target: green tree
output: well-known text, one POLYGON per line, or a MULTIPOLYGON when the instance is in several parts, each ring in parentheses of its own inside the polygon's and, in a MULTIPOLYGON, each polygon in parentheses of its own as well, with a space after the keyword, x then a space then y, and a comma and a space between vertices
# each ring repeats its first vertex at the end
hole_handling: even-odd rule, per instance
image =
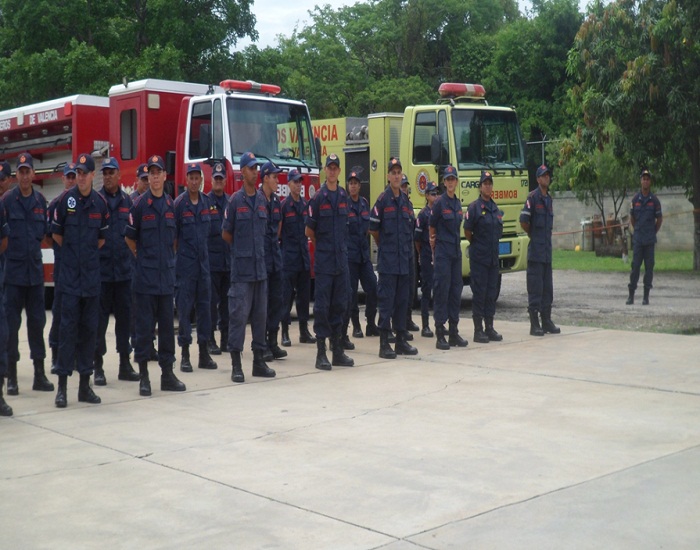
POLYGON ((637 168, 647 166, 660 176, 661 181, 676 181, 685 184, 694 210, 694 270, 700 270, 700 103, 700 3, 693 0, 619 0, 606 6, 597 0, 577 35, 569 57, 569 71, 581 81, 572 91, 572 97, 583 113, 583 124, 579 133, 583 142, 600 149, 610 139, 608 121, 612 121, 619 130, 620 148, 637 168))

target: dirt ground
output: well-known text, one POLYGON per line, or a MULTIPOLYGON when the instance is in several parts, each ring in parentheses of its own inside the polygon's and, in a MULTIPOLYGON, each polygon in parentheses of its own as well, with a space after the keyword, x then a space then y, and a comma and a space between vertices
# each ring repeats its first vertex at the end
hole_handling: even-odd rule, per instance
MULTIPOLYGON (((634 305, 626 306, 628 273, 589 273, 554 269, 554 301, 552 317, 555 322, 562 325, 589 326, 612 329, 683 334, 700 334, 700 274, 684 273, 656 273, 648 307, 642 305, 642 289, 638 287, 634 305)), ((527 297, 524 271, 503 276, 501 292, 497 305, 496 320, 527 321, 527 297)), ((468 314, 465 309, 471 309, 471 290, 465 287, 462 303, 462 315, 468 314)))

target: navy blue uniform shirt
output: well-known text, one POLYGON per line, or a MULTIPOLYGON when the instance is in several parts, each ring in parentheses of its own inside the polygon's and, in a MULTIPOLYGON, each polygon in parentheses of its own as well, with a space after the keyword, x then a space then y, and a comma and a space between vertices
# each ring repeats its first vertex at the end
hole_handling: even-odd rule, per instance
POLYGON ((166 194, 158 198, 154 197, 149 189, 135 200, 130 212, 129 223, 125 230, 125 236, 137 242, 137 254, 133 279, 135 292, 151 295, 166 295, 174 293, 175 277, 175 260, 174 243, 176 232, 173 200, 166 194))
POLYGON ((105 282, 118 282, 131 280, 133 273, 133 256, 124 239, 125 230, 128 223, 130 211, 133 203, 129 196, 119 188, 116 194, 109 194, 102 188, 98 193, 104 198, 107 204, 110 217, 109 227, 106 233, 104 246, 100 250, 101 280, 105 282))
POLYGON ((277 272, 282 270, 282 257, 279 244, 279 233, 281 218, 281 206, 278 198, 276 194, 272 193, 269 200, 266 199, 268 222, 265 234, 265 256, 266 268, 269 273, 277 272))
POLYGON ((370 260, 370 251, 368 235, 370 223, 370 209, 369 204, 366 198, 359 196, 357 201, 353 201, 349 196, 348 201, 349 208, 348 215, 348 261, 351 263, 364 263, 370 260))
MULTIPOLYGON (((6 220, 5 213, 1 198, 0 201, 0 240, 4 239, 5 237, 9 237, 10 232, 9 225, 6 220)), ((4 252, 0 257, 0 288, 4 283, 4 276, 5 256, 4 252)), ((0 300, 2 297, 0 294, 0 300)))
POLYGON ((46 200, 42 194, 35 190, 26 198, 22 196, 18 185, 4 194, 3 199, 6 220, 9 225, 10 231, 7 250, 5 254, 5 281, 15 285, 24 286, 33 286, 43 284, 44 276, 41 247, 41 243, 48 231, 46 200))
POLYGON ((639 191, 634 196, 632 200, 630 213, 634 218, 634 226, 633 243, 641 245, 647 245, 657 243, 656 230, 656 219, 662 216, 662 211, 660 201, 651 191, 646 197, 639 191))
POLYGON ((435 254, 449 258, 456 258, 461 256, 461 248, 460 250, 461 237, 460 232, 462 224, 463 214, 461 202, 457 195, 452 198, 446 193, 442 193, 434 203, 431 213, 430 220, 430 227, 435 228, 436 239, 435 240, 435 254))
POLYGON ((401 191, 396 197, 392 190, 389 188, 380 194, 372 210, 370 221, 370 231, 378 231, 379 237, 377 271, 380 273, 398 275, 406 275, 410 274, 412 254, 414 225, 412 205, 406 195, 401 191))
POLYGON ((552 263, 552 243, 551 239, 553 224, 553 207, 551 194, 543 195, 538 187, 529 194, 520 216, 520 222, 530 224, 530 242, 528 248, 528 260, 537 262, 548 263, 552 263))
POLYGON ((231 283, 263 281, 267 279, 267 271, 265 261, 265 235, 267 228, 267 200, 260 189, 252 196, 248 196, 243 188, 232 195, 225 211, 222 230, 232 235, 233 239, 231 247, 231 283))
POLYGON ((281 233, 281 245, 283 264, 283 268, 287 271, 297 272, 310 270, 310 261, 308 239, 305 234, 305 225, 307 213, 307 203, 301 195, 298 201, 294 200, 290 193, 282 202, 281 207, 282 226, 281 233))
POLYGON ((503 213, 492 199, 487 201, 480 198, 469 205, 464 222, 464 229, 472 232, 472 238, 469 248, 470 261, 492 266, 499 264, 499 242, 503 232, 503 213))
POLYGON ((309 201, 306 225, 314 231, 316 240, 314 270, 317 273, 329 274, 334 275, 347 271, 348 254, 347 249, 348 201, 348 196, 346 191, 339 186, 336 191, 329 191, 325 182, 314 197, 309 201))
POLYGON ((51 231, 54 235, 62 235, 63 239, 61 249, 61 268, 56 284, 64 294, 84 297, 95 297, 100 295, 101 288, 99 240, 105 239, 110 221, 108 207, 103 197, 92 189, 87 197, 82 195, 77 186, 63 192, 54 213, 51 231))
POLYGON ((212 191, 206 195, 210 202, 210 233, 207 245, 209 254, 209 264, 211 272, 230 272, 230 245, 224 241, 221 235, 223 218, 225 210, 229 200, 229 196, 225 194, 218 196, 212 191))
POLYGON ((177 246, 176 259, 176 279, 197 279, 201 277, 209 277, 208 241, 211 233, 210 208, 209 198, 198 191, 198 203, 193 205, 188 193, 184 192, 175 199, 174 204, 177 246))

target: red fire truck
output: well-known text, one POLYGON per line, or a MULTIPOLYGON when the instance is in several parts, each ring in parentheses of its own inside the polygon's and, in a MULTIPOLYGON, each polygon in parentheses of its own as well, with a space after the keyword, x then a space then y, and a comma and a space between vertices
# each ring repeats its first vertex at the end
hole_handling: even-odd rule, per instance
MULTIPOLYGON (((61 177, 63 166, 82 152, 91 152, 99 165, 102 157, 115 156, 120 164, 123 188, 130 191, 136 179, 136 167, 154 153, 165 158, 168 177, 165 189, 175 196, 184 188, 186 163, 201 162, 204 170, 205 192, 209 190, 212 165, 218 162, 225 163, 227 171, 227 194, 236 191, 242 184, 239 162, 242 153, 252 151, 261 162, 271 160, 285 170, 296 168, 303 174, 302 195, 312 197, 319 186, 319 141, 314 139, 308 108, 304 102, 282 97, 278 86, 247 81, 225 80, 218 86, 150 79, 113 85, 107 97, 76 95, 0 112, 0 160, 7 160, 14 167, 18 152, 29 151, 35 159, 36 184, 49 201, 62 191, 61 177)), ((53 253, 47 248, 44 257, 46 286, 53 291, 53 253)), ((286 196, 288 190, 284 173, 280 177, 280 195, 286 196)), ((98 170, 94 186, 101 188, 101 175, 98 170)))

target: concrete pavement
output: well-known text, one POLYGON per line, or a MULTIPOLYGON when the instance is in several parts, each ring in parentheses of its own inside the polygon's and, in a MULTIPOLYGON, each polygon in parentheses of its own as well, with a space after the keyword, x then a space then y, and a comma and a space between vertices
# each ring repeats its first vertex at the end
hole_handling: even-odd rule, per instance
POLYGON ((473 344, 471 320, 463 318, 459 327, 470 343, 467 349, 436 351, 433 339, 414 338, 421 355, 390 360, 377 358, 378 338, 355 339, 355 367, 323 372, 314 369, 315 345, 300 345, 294 328, 288 359, 271 363, 278 377, 269 381, 250 377, 251 352, 244 353, 245 385, 231 383, 229 356, 218 356, 219 370, 177 374, 189 387, 185 394, 160 392, 156 364, 151 363, 153 397, 138 397, 138 383, 118 382, 116 354, 106 360, 108 386, 95 389, 103 403, 95 406, 77 403, 77 375, 69 380, 68 409, 54 408, 54 395, 31 391, 30 361, 20 363, 20 396, 7 398, 16 416, 0 419, 0 548, 252 548, 308 549, 625 548, 699 548, 700 536, 700 337, 562 327, 562 334, 530 338, 526 323, 496 322, 504 343, 473 344))

